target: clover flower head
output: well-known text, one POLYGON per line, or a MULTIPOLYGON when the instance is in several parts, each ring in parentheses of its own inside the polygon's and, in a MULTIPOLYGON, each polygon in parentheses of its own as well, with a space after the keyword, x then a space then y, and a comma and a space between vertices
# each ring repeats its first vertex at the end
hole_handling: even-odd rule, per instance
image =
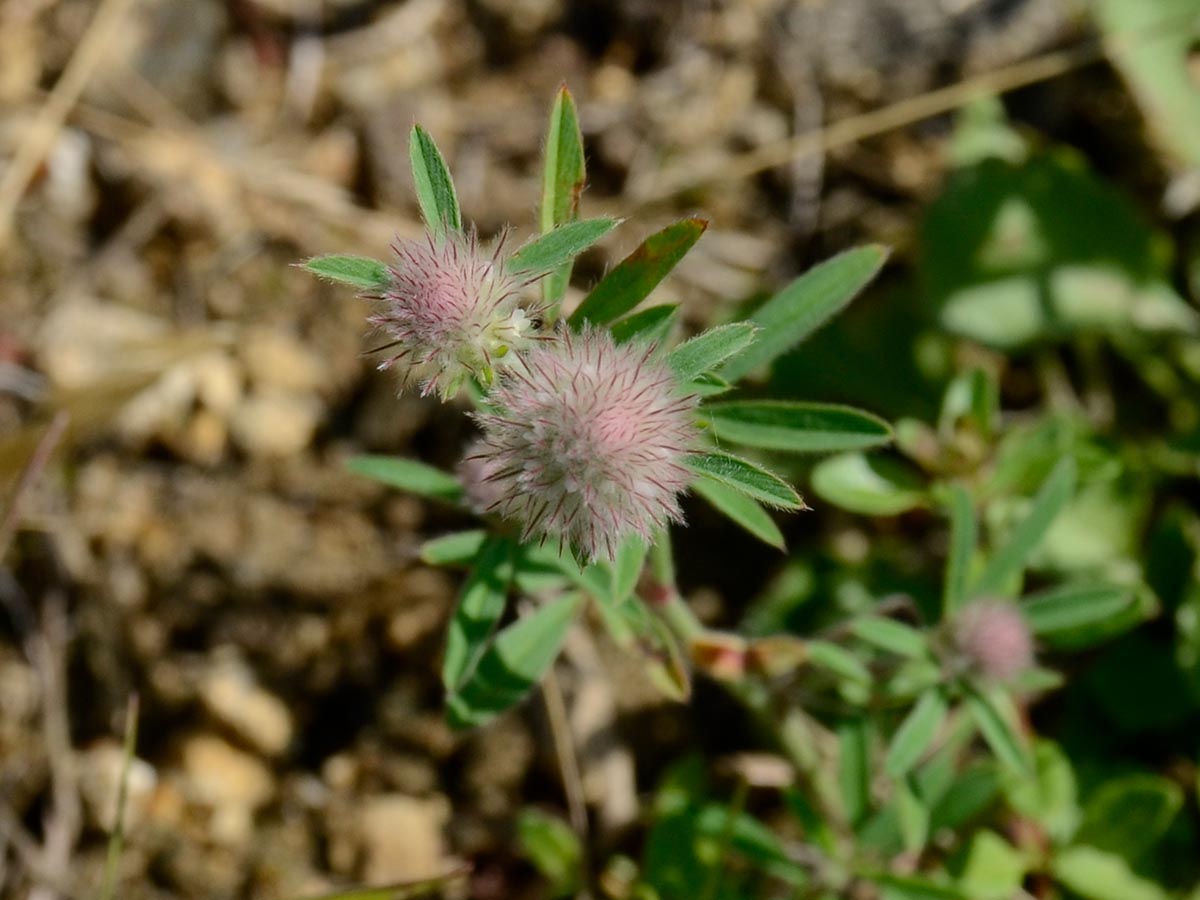
POLYGON ((424 239, 409 240, 399 239, 392 245, 397 261, 389 270, 389 284, 380 296, 380 309, 368 319, 393 340, 389 347, 396 351, 379 366, 402 368, 405 382, 419 384, 422 396, 437 392, 446 400, 456 394, 466 379, 474 375, 486 384, 491 382, 498 361, 531 340, 536 315, 521 307, 522 289, 530 283, 505 271, 502 255, 503 237, 488 253, 483 250, 474 231, 465 233, 452 232, 441 238, 428 233, 424 239))
POLYGON ((1033 665, 1034 653, 1033 639, 1028 624, 1015 604, 1001 600, 983 599, 974 602, 960 612, 954 622, 953 631, 955 646, 972 667, 988 678, 1000 682, 1009 681, 1033 665))
POLYGON ((670 370, 650 345, 616 345, 607 332, 592 330, 535 346, 505 372, 489 396, 490 411, 474 414, 483 429, 482 445, 475 455, 495 468, 488 478, 500 488, 500 497, 488 508, 523 525, 523 540, 535 536, 570 544, 591 560, 612 559, 619 544, 633 534, 648 540, 656 529, 681 518, 679 498, 691 479, 683 460, 696 441, 697 431, 692 414, 697 398, 682 395, 670 370))

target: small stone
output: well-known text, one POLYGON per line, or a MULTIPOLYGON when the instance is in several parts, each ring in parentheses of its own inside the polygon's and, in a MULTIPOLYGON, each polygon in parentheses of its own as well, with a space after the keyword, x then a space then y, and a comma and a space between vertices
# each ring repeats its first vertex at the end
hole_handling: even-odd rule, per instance
POLYGON ((316 429, 321 412, 321 405, 312 395, 291 393, 276 389, 262 389, 252 394, 238 406, 231 420, 231 427, 234 438, 240 447, 253 457, 284 457, 298 453, 308 446, 316 429))
POLYGON ((274 330, 258 329, 247 335, 242 344, 242 357, 248 374, 256 384, 299 393, 316 391, 329 382, 330 376, 320 358, 298 339, 274 330))
MULTIPOLYGON (((91 823, 107 832, 112 830, 116 820, 116 805, 125 763, 125 753, 122 744, 114 739, 105 739, 88 748, 80 757, 80 789, 91 823)), ((147 762, 135 757, 129 761, 125 815, 125 828, 133 828, 144 819, 158 780, 156 770, 147 762)))
POLYGON ((395 794, 370 797, 363 801, 359 813, 360 839, 365 852, 365 867, 363 879, 366 883, 380 884, 436 877, 448 868, 443 828, 449 817, 449 803, 443 796, 421 799, 395 794))
POLYGON ((212 734, 202 733, 189 736, 182 745, 181 754, 185 795, 194 804, 206 807, 211 811, 210 833, 215 843, 233 845, 245 842, 252 836, 254 813, 274 797, 275 783, 269 770, 260 760, 234 747, 223 739, 212 734))
POLYGON ((228 655, 210 671, 201 685, 200 696, 209 712, 265 754, 276 756, 284 752, 291 743, 294 730, 291 714, 283 701, 257 684, 250 669, 238 659, 228 655))

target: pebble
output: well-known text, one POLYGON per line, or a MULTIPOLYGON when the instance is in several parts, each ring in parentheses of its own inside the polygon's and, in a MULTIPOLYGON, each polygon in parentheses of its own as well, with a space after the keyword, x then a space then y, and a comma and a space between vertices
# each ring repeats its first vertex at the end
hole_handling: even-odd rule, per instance
POLYGON ((245 399, 235 411, 230 422, 232 434, 238 445, 250 456, 268 458, 289 456, 304 450, 311 441, 322 412, 321 405, 313 395, 289 392, 276 388, 260 388, 245 399))
POLYGON ((249 840, 253 832, 255 812, 271 800, 275 792, 275 783, 271 773, 262 761, 236 748, 222 738, 207 732, 189 736, 183 743, 180 752, 185 793, 191 803, 208 808, 211 812, 209 835, 215 843, 232 846, 249 840))
MULTIPOLYGON (((99 741, 80 754, 80 789, 91 824, 110 832, 115 824, 117 799, 125 763, 125 753, 121 742, 111 738, 99 741)), ((158 776, 154 767, 144 760, 135 757, 129 762, 125 815, 125 828, 134 829, 144 818, 157 784, 158 776)))
POLYGON ((364 882, 371 884, 383 884, 400 881, 433 878, 448 869, 443 829, 449 817, 450 807, 446 798, 439 796, 423 799, 397 794, 387 794, 366 798, 361 802, 359 813, 360 840, 365 854, 364 882))
POLYGON ((264 754, 277 757, 286 750, 292 741, 294 730, 292 718, 287 706, 282 700, 259 685, 249 667, 230 653, 230 647, 217 650, 219 660, 206 676, 200 688, 200 696, 209 712, 264 754))

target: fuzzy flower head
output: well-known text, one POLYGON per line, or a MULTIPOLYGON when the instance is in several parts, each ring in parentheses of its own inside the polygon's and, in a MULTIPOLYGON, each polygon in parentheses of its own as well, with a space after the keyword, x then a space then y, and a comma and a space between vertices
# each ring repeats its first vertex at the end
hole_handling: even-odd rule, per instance
POLYGON ((502 256, 502 238, 489 254, 480 247, 476 234, 453 232, 440 238, 430 234, 419 240, 397 240, 392 246, 398 260, 389 270, 389 284, 381 296, 381 309, 368 320, 393 339, 389 347, 397 351, 380 365, 381 369, 395 366, 403 370, 405 382, 419 384, 422 395, 438 392, 444 399, 455 395, 467 377, 474 376, 489 384, 498 361, 530 340, 534 317, 519 305, 523 288, 530 282, 505 272, 502 256))
POLYGON ((982 599, 969 605, 958 614, 953 627, 953 637, 956 648, 974 669, 990 679, 1000 682, 1009 681, 1033 665, 1034 654, 1033 639, 1028 625, 1015 604, 999 600, 982 599))
POLYGON ((681 518, 679 496, 691 480, 683 459, 698 437, 692 414, 697 398, 681 396, 669 366, 654 354, 654 348, 641 345, 615 345, 608 332, 590 331, 536 346, 508 370, 488 398, 493 410, 475 415, 484 432, 478 457, 494 466, 490 479, 502 490, 489 509, 524 525, 523 539, 535 536, 570 544, 591 560, 612 559, 621 541, 634 534, 648 540, 655 529, 681 518))

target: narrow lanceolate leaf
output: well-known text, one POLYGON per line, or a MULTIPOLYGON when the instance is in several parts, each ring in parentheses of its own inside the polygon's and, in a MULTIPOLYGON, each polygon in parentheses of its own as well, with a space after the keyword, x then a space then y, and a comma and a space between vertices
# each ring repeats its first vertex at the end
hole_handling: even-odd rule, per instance
POLYGON ((701 375, 689 382, 686 389, 687 393, 694 394, 701 398, 723 394, 733 389, 733 385, 713 373, 709 372, 701 375))
POLYGON ((707 228, 707 221, 699 218, 689 218, 668 226, 645 240, 637 249, 620 263, 594 288, 571 316, 570 323, 572 328, 578 329, 587 323, 598 325, 610 323, 637 307, 681 260, 707 228))
POLYGON ((1021 610, 1034 633, 1040 637, 1052 637, 1102 624, 1128 610, 1136 600, 1133 589, 1113 585, 1076 584, 1062 586, 1034 595, 1021 604, 1021 610))
POLYGON ((570 261, 605 236, 619 224, 618 220, 605 217, 566 223, 526 244, 514 253, 508 262, 509 269, 514 272, 535 274, 549 272, 570 261))
POLYGON ((858 658, 848 651, 834 643, 824 641, 815 640, 806 642, 805 649, 806 661, 810 664, 829 671, 845 680, 861 686, 869 686, 871 682, 870 672, 858 658))
POLYGON ((444 159, 430 135, 418 125, 414 125, 410 137, 410 157, 416 193, 423 216, 430 231, 439 236, 449 231, 461 230, 462 225, 460 208, 452 180, 444 159))
POLYGON ((901 778, 915 766, 926 752, 944 723, 948 712, 947 704, 940 690, 935 687, 925 692, 903 721, 892 740, 885 761, 885 770, 892 778, 901 778))
MULTIPOLYGON (((545 147, 545 159, 540 224, 542 233, 549 233, 559 226, 577 219, 581 196, 586 180, 586 168, 582 136, 574 100, 564 84, 559 90, 552 109, 545 147)), ((555 306, 561 301, 570 278, 572 263, 570 258, 542 281, 543 295, 548 305, 555 306)))
POLYGON ((700 479, 693 483, 692 490, 704 499, 716 509, 755 537, 780 550, 785 550, 785 545, 783 535, 770 515, 754 500, 742 493, 714 480, 700 479))
POLYGON ((888 424, 874 415, 849 407, 827 404, 778 401, 734 401, 706 406, 704 412, 718 438, 747 446, 800 453, 835 452, 864 449, 884 444, 892 440, 892 431, 888 424))
POLYGON ((928 646, 922 631, 894 620, 877 616, 866 616, 852 621, 849 628, 855 636, 868 643, 897 655, 915 658, 925 657, 928 653, 928 646))
POLYGON ((969 493, 963 485, 956 483, 949 488, 948 507, 950 522, 950 546, 945 570, 943 596, 943 616, 950 617, 966 600, 970 566, 975 553, 977 538, 977 529, 973 504, 969 493))
POLYGON ((454 691, 470 676, 486 650, 487 643, 505 608, 508 589, 512 579, 515 547, 509 539, 494 537, 488 539, 480 550, 474 569, 463 588, 448 632, 446 649, 442 670, 443 685, 449 691, 454 691))
POLYGON ((651 307, 626 317, 612 325, 611 330, 615 343, 620 344, 636 338, 652 343, 662 344, 668 336, 678 309, 678 304, 665 304, 651 307))
POLYGON ((689 455, 687 462, 690 468, 702 477, 738 491, 769 506, 795 510, 806 508, 798 493, 782 479, 766 470, 741 458, 719 453, 689 455))
POLYGON ((1020 733, 1016 714, 1011 699, 1000 688, 987 691, 973 685, 967 685, 966 704, 984 739, 1002 764, 1023 773, 1031 771, 1031 761, 1027 746, 1020 733))
POLYGON ((626 539, 618 550, 617 556, 611 566, 611 596, 614 603, 621 603, 632 595, 644 566, 648 550, 645 541, 635 535, 626 539))
POLYGON ((893 802, 904 848, 909 853, 918 854, 927 843, 929 834, 930 810, 918 793, 914 775, 898 778, 895 784, 895 792, 893 802))
POLYGON ((448 716, 453 727, 464 728, 480 725, 517 703, 542 677, 557 657, 570 626, 583 602, 582 595, 575 594, 553 601, 501 630, 480 660, 466 684, 448 699, 448 716))
POLYGON ((870 803, 871 763, 871 724, 865 717, 847 720, 838 730, 838 779, 845 818, 852 825, 858 823, 869 809, 870 803))
POLYGON ((396 457, 368 455, 350 457, 346 462, 346 467, 353 472, 410 492, 437 499, 452 501, 460 499, 462 495, 462 488, 454 476, 419 461, 396 457))
POLYGON ((762 329, 762 336, 752 349, 726 364, 722 374, 731 381, 736 381, 792 349, 845 307, 878 274, 889 252, 883 247, 871 245, 847 251, 811 269, 758 309, 749 319, 762 329))
POLYGON ((363 257, 339 255, 328 255, 311 258, 302 264, 307 271, 324 279, 349 285, 365 291, 383 291, 389 284, 387 265, 380 261, 363 257))
POLYGON ((1005 544, 997 551, 980 576, 972 593, 981 595, 1001 592, 1009 582, 1021 573, 1030 554, 1036 549, 1057 516, 1070 500, 1074 490, 1076 471, 1073 458, 1066 457, 1057 464, 1040 488, 1026 516, 1015 528, 1005 544))
POLYGON ((680 382, 687 382, 719 366, 727 360, 743 352, 755 342, 757 329, 755 325, 743 322, 714 327, 692 338, 674 349, 669 355, 669 364, 680 382))
POLYGON ((440 566, 465 565, 473 562, 481 549, 487 537, 486 530, 476 529, 447 535, 427 541, 420 547, 420 559, 428 565, 440 566))

